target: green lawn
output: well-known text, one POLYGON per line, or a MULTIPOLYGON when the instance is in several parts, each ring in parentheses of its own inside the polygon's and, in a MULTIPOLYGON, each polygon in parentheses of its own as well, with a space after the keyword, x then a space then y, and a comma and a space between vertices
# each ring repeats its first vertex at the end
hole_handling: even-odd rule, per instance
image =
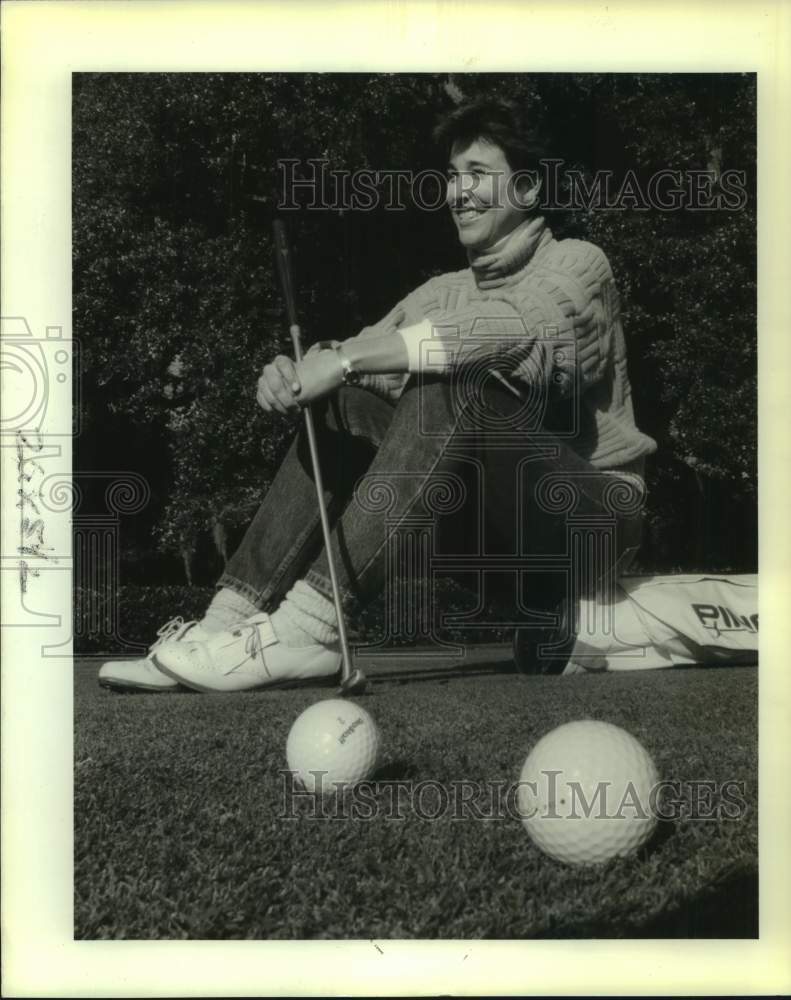
MULTIPOLYGON (((117 695, 96 686, 97 661, 78 661, 75 672, 75 936, 79 938, 365 938, 753 937, 757 932, 757 669, 692 669, 646 673, 525 678, 510 672, 506 647, 473 649, 462 665, 407 655, 363 663, 373 682, 360 702, 375 716, 383 735, 383 755, 376 794, 381 813, 371 819, 313 818, 304 799, 286 800, 283 776, 287 730, 300 711, 333 690, 318 688, 230 695, 117 695), (610 721, 629 730, 650 750, 664 778, 681 781, 683 797, 691 800, 694 782, 743 781, 746 808, 738 819, 681 819, 661 824, 653 843, 637 856, 596 868, 566 867, 539 853, 516 818, 493 819, 490 799, 476 798, 482 817, 424 819, 409 792, 418 781, 477 782, 480 790, 516 780, 527 752, 541 735, 562 722, 585 717, 610 721), (382 815, 399 790, 402 820, 382 815)), ((430 812, 437 800, 429 795, 422 802, 430 812)))

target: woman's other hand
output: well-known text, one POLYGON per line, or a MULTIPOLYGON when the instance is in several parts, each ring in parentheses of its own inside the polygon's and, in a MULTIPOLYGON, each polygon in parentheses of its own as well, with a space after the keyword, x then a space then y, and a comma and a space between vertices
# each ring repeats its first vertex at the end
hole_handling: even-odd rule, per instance
POLYGON ((266 413, 276 412, 284 415, 299 409, 297 398, 301 385, 294 362, 287 356, 279 355, 270 363, 265 366, 257 384, 257 402, 266 413))
POLYGON ((265 367, 257 385, 257 402, 266 413, 276 412, 285 415, 297 413, 301 407, 321 398, 336 390, 342 383, 342 367, 335 351, 311 349, 301 362, 295 364, 289 357, 280 355, 265 367))

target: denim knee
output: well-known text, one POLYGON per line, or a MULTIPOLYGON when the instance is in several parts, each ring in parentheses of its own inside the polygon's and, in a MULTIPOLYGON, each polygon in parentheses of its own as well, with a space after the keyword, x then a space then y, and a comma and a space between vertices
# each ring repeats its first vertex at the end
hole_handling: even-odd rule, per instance
POLYGON ((340 387, 336 394, 327 401, 326 416, 326 426, 333 432, 344 431, 356 437, 364 438, 372 442, 376 446, 380 445, 393 416, 396 405, 366 389, 345 385, 340 387))

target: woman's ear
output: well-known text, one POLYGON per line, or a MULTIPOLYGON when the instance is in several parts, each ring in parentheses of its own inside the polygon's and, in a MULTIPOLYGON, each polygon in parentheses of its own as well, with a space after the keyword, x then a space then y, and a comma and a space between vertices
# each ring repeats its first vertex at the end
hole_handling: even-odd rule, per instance
POLYGON ((519 180, 516 187, 516 196, 519 207, 525 210, 531 210, 537 207, 542 185, 540 178, 536 175, 531 178, 524 177, 519 180))

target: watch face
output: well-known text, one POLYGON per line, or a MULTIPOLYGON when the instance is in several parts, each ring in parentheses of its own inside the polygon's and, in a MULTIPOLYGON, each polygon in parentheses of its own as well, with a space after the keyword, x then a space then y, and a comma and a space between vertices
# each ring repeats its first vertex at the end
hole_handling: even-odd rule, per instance
POLYGON ((344 384, 354 386, 359 384, 361 380, 361 375, 352 365, 344 353, 340 345, 336 345, 335 349, 341 361, 342 369, 342 380, 344 384))

